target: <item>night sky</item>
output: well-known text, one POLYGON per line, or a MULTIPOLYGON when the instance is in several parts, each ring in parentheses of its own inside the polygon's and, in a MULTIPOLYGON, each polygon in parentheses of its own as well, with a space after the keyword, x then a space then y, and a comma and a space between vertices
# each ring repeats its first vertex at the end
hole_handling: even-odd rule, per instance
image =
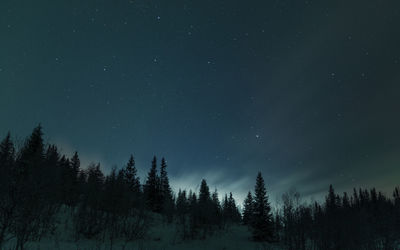
POLYGON ((146 176, 153 154, 167 159, 170 178, 174 188, 196 188, 203 177, 207 179, 211 189, 218 188, 220 194, 231 191, 240 202, 247 191, 253 189, 257 172, 262 171, 272 200, 279 198, 282 193, 294 187, 304 196, 319 198, 332 183, 338 191, 350 191, 354 187, 375 187, 389 194, 400 178, 400 0, 289 1, 285 0, 232 1, 210 0, 192 1, 138 0, 68 0, 60 1, 48 0, 30 1, 0 0, 0 135, 2 139, 9 130, 16 139, 23 140, 39 122, 43 125, 46 141, 57 144, 68 156, 77 149, 85 167, 92 161, 99 162, 107 173, 113 165, 121 167, 133 152, 141 177, 146 176))

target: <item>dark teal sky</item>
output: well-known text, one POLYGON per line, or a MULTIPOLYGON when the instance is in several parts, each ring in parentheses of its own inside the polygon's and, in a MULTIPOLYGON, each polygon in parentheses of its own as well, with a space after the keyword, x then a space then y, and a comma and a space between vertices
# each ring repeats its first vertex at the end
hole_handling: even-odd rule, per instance
POLYGON ((260 1, 189 1, 115 0, 21 1, 1 0, 0 8, 0 135, 4 136, 9 129, 17 139, 28 135, 35 125, 42 122, 48 142, 59 144, 66 154, 78 149, 84 163, 100 161, 104 169, 122 165, 132 152, 136 157, 140 174, 146 173, 153 155, 167 157, 172 182, 176 186, 195 188, 203 177, 222 192, 233 191, 239 199, 253 186, 257 171, 262 170, 272 197, 278 197, 283 192, 295 186, 304 196, 317 196, 331 184, 341 191, 357 186, 367 187, 375 186, 388 192, 399 183, 400 175, 400 2, 396 0, 380 1, 260 1))

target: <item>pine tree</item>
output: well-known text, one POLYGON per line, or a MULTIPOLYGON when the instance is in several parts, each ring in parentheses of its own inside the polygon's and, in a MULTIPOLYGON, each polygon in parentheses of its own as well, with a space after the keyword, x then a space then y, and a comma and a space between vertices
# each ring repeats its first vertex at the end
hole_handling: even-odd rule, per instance
POLYGON ((29 138, 25 143, 23 147, 20 151, 17 158, 17 171, 18 179, 21 183, 20 188, 26 187, 28 192, 33 191, 31 187, 27 186, 28 182, 33 182, 36 188, 43 188, 43 183, 45 178, 48 173, 46 173, 45 162, 45 154, 43 138, 43 134, 41 125, 38 125, 33 131, 29 138))
POLYGON ((206 180, 203 179, 201 182, 199 194, 199 204, 205 204, 209 202, 211 198, 210 197, 210 193, 209 188, 207 184, 206 180))
POLYGON ((49 192, 53 187, 46 186, 54 176, 49 175, 48 169, 45 163, 45 159, 43 137, 42 128, 40 125, 35 128, 18 155, 16 164, 17 170, 15 182, 17 191, 15 191, 18 195, 17 199, 18 203, 15 208, 16 218, 12 233, 16 238, 16 244, 17 248, 23 249, 24 244, 29 240, 34 240, 42 236, 51 227, 56 209, 54 202, 48 196, 49 192), (43 190, 49 190, 44 193, 43 190))
POLYGON ((270 204, 269 204, 263 177, 262 176, 260 171, 257 176, 255 190, 254 214, 254 219, 252 223, 253 235, 253 239, 257 241, 271 241, 273 238, 273 228, 271 210, 270 204))
POLYGON ((236 203, 231 192, 230 191, 229 197, 228 199, 225 195, 223 210, 224 217, 226 222, 236 222, 240 221, 241 218, 240 213, 236 205, 236 203))
POLYGON ((117 176, 116 169, 117 168, 113 167, 110 174, 105 178, 104 187, 103 202, 102 206, 105 211, 109 213, 116 213, 116 209, 120 207, 120 201, 121 194, 117 191, 119 191, 117 187, 117 176))
POLYGON ((246 225, 251 225, 252 219, 253 219, 254 207, 254 201, 251 192, 249 191, 245 200, 244 199, 243 222, 246 225))
POLYGON ((149 209, 154 212, 160 212, 161 209, 160 204, 159 182, 159 178, 157 174, 157 160, 155 155, 152 162, 152 165, 147 177, 146 183, 144 187, 144 191, 146 199, 146 203, 149 209))
POLYGON ((101 194, 104 188, 104 185, 105 177, 103 173, 100 169, 100 165, 99 163, 97 164, 92 164, 88 167, 87 171, 87 175, 86 194, 86 198, 89 206, 94 209, 100 209, 101 205, 101 198, 102 200, 101 194))
POLYGON ((329 188, 328 196, 326 198, 326 209, 328 213, 333 213, 336 209, 338 207, 336 194, 335 193, 334 189, 332 185, 330 185, 329 188))
POLYGON ((76 151, 70 161, 71 164, 70 165, 74 176, 77 178, 80 170, 80 160, 77 152, 76 151))
POLYGON ((188 199, 189 207, 188 205, 189 215, 189 230, 191 238, 194 238, 197 234, 198 224, 199 218, 199 214, 198 199, 195 192, 192 192, 192 190, 189 191, 188 199))
POLYGON ((41 175, 44 158, 44 151, 43 134, 41 125, 38 125, 33 131, 31 135, 20 152, 17 159, 18 163, 18 174, 23 178, 29 178, 34 176, 37 177, 41 175))
MULTIPOLYGON (((202 233, 199 236, 204 239, 209 232, 212 219, 212 203, 209 188, 204 178, 201 182, 198 199, 196 206, 192 208, 191 215, 191 225, 192 233, 198 232, 196 231, 201 229, 202 233)), ((193 200, 195 197, 193 195, 193 200)))
POLYGON ((164 158, 163 157, 161 162, 160 177, 160 187, 161 191, 162 199, 167 201, 168 202, 172 200, 172 191, 169 182, 168 173, 167 175, 166 166, 167 168, 166 162, 164 158))
POLYGON ((212 202, 216 208, 216 209, 221 210, 221 205, 219 200, 218 193, 217 189, 215 189, 211 196, 212 202))
POLYGON ((140 181, 138 176, 137 175, 137 170, 135 166, 135 163, 133 155, 131 155, 124 171, 125 178, 128 185, 129 190, 134 196, 138 196, 140 192, 140 181))
POLYGON ((232 194, 230 191, 229 196, 229 198, 227 194, 225 194, 222 204, 222 214, 224 225, 226 225, 233 222, 234 223, 240 222, 242 218, 241 219, 241 214, 238 207, 237 207, 235 199, 234 199, 232 194))
POLYGON ((201 182, 199 194, 198 204, 199 212, 199 219, 202 226, 209 223, 210 216, 209 212, 211 208, 211 198, 209 188, 206 182, 207 181, 203 179, 201 182))
POLYGON ((171 222, 173 213, 174 207, 174 202, 172 194, 172 191, 169 182, 168 174, 166 170, 167 166, 166 162, 164 158, 163 157, 161 161, 160 176, 160 186, 159 184, 160 192, 161 210, 163 214, 167 216, 169 222, 170 220, 171 222))
POLYGON ((349 209, 350 207, 350 202, 348 197, 347 192, 344 192, 342 200, 342 205, 344 209, 349 209))
POLYGON ((104 202, 106 194, 105 191, 105 177, 100 168, 100 164, 91 163, 86 171, 81 173, 79 178, 84 184, 84 191, 82 197, 82 201, 79 206, 76 214, 74 219, 74 223, 78 234, 81 234, 87 238, 92 238, 97 235, 104 230, 104 202))
POLYGON ((11 169, 15 159, 15 151, 13 143, 11 139, 11 135, 12 134, 8 133, 4 140, 1 142, 0 147, 0 171, 7 171, 5 172, 11 171, 11 169))
POLYGON ((353 189, 353 198, 352 196, 353 200, 353 204, 352 205, 357 208, 359 208, 360 204, 360 202, 357 191, 354 187, 353 189))
POLYGON ((13 143, 11 139, 11 136, 9 132, 6 137, 0 144, 0 183, 3 185, 0 185, 0 194, 8 192, 6 183, 11 183, 12 173, 14 167, 15 157, 15 151, 13 143))
POLYGON ((192 190, 189 190, 188 201, 189 202, 189 206, 190 210, 195 210, 196 205, 197 207, 198 201, 198 200, 195 192, 192 192, 192 190))
POLYGON ((215 189, 211 196, 212 208, 211 220, 213 224, 220 226, 222 226, 221 223, 221 213, 222 215, 221 205, 219 200, 218 193, 217 189, 215 189))
POLYGON ((0 144, 0 249, 2 249, 2 245, 5 239, 7 232, 13 225, 15 212, 14 213, 15 199, 13 192, 15 188, 13 184, 13 176, 12 172, 14 167, 15 155, 15 151, 13 143, 11 139, 10 133, 8 133, 6 137, 0 144))
POLYGON ((176 201, 176 213, 178 226, 181 228, 182 233, 182 238, 185 239, 188 235, 187 215, 189 212, 189 203, 187 197, 186 192, 184 189, 183 191, 179 189, 178 195, 176 201))
POLYGON ((0 197, 4 197, 1 195, 6 195, 10 191, 9 188, 10 188, 9 184, 11 184, 12 173, 14 169, 15 157, 15 151, 13 143, 11 139, 11 137, 10 133, 8 133, 4 140, 0 143, 0 184, 1 182, 0 189, 0 197))
POLYGON ((73 206, 77 204, 79 196, 80 189, 79 188, 79 174, 81 170, 80 169, 80 160, 77 152, 76 151, 70 161, 70 171, 71 185, 70 190, 71 194, 70 201, 73 206))
POLYGON ((226 214, 226 211, 228 211, 229 204, 228 201, 228 197, 226 193, 223 199, 222 208, 224 214, 226 214))
POLYGON ((178 195, 176 202, 176 207, 178 216, 179 215, 183 215, 187 213, 188 207, 188 202, 186 194, 186 190, 180 191, 182 190, 179 190, 178 195))

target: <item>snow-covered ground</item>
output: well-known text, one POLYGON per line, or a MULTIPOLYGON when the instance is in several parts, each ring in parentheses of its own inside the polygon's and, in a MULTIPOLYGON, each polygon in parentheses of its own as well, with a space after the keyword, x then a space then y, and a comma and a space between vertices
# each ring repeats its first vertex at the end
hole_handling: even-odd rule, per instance
MULTIPOLYGON (((170 225, 156 226, 152 230, 151 236, 146 239, 130 243, 125 246, 125 249, 150 250, 167 250, 171 249, 184 250, 191 249, 195 250, 230 249, 236 250, 251 249, 257 250, 266 249, 276 249, 270 245, 253 242, 249 240, 250 234, 246 228, 242 226, 236 226, 232 227, 225 232, 221 232, 209 237, 205 240, 193 240, 181 241, 176 239, 175 234, 175 228, 170 225)), ((57 232, 54 236, 43 238, 40 242, 30 242, 26 244, 26 249, 54 250, 59 249, 83 250, 124 249, 123 240, 116 240, 111 249, 109 241, 101 242, 93 240, 82 240, 75 242, 57 232)), ((10 241, 6 246, 5 249, 14 249, 14 242, 10 241)))
MULTIPOLYGON (((74 250, 108 250, 112 249, 141 250, 171 250, 169 249, 186 250, 190 249, 197 250, 251 250, 278 249, 276 246, 254 242, 250 240, 251 235, 246 226, 233 225, 224 231, 215 232, 214 235, 208 237, 204 240, 188 240, 182 241, 177 233, 177 227, 175 223, 169 224, 163 223, 160 218, 155 218, 151 227, 145 239, 129 243, 125 245, 123 239, 116 239, 111 247, 110 241, 107 241, 82 239, 76 242, 74 241, 71 228, 72 226, 70 217, 64 212, 57 217, 57 228, 54 233, 43 238, 38 242, 29 242, 25 245, 25 249, 39 250, 55 250, 59 249, 74 250)), ((11 240, 4 246, 4 250, 15 249, 15 241, 11 240)))

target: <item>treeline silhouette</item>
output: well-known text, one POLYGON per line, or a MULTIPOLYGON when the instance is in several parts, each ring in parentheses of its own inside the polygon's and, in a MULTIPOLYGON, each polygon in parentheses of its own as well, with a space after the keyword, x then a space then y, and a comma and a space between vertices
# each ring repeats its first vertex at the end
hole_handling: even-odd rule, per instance
POLYGON ((57 214, 63 209, 69 212, 72 219, 72 237, 76 242, 83 238, 110 242, 111 246, 116 238, 125 240, 125 244, 131 241, 143 238, 147 233, 155 214, 160 214, 165 223, 177 223, 178 229, 177 236, 183 239, 205 238, 216 230, 222 229, 230 223, 239 223, 241 219, 239 210, 231 193, 220 203, 216 189, 212 195, 205 180, 201 180, 201 187, 198 195, 193 191, 180 190, 176 198, 173 193, 169 183, 166 160, 161 160, 160 172, 158 171, 157 158, 153 158, 147 178, 142 185, 139 179, 133 156, 130 157, 126 165, 121 169, 113 168, 107 177, 100 169, 100 164, 92 164, 85 169, 81 169, 78 152, 70 158, 60 154, 56 145, 44 145, 42 127, 38 125, 17 152, 9 133, 0 145, 0 250, 4 243, 11 239, 16 241, 16 249, 23 249, 27 241, 40 241, 43 236, 50 234, 55 230, 57 214))
POLYGON ((0 144, 0 250, 8 240, 15 240, 15 249, 23 249, 28 241, 40 241, 43 237, 53 234, 59 224, 56 217, 61 213, 68 213, 68 222, 71 226, 71 238, 76 242, 82 239, 91 239, 101 242, 109 242, 111 250, 116 239, 123 242, 124 246, 133 241, 145 238, 157 217, 164 223, 173 223, 177 240, 202 239, 235 225, 247 225, 252 234, 252 240, 272 243, 288 249, 396 249, 400 243, 400 189, 396 188, 391 199, 374 189, 368 190, 355 190, 350 197, 346 192, 341 196, 335 193, 331 185, 325 203, 301 204, 298 192, 290 192, 283 195, 283 205, 273 215, 262 175, 258 172, 254 193, 249 192, 240 211, 232 194, 225 195, 221 202, 217 190, 211 192, 206 180, 202 179, 198 194, 190 190, 181 190, 175 195, 169 183, 166 160, 162 157, 159 171, 156 157, 153 158, 146 180, 142 183, 137 174, 134 157, 131 155, 126 165, 120 169, 113 168, 107 176, 102 172, 99 164, 91 164, 86 169, 81 168, 78 153, 75 152, 71 158, 61 155, 56 145, 45 145, 40 124, 17 151, 9 133, 0 144))
POLYGON ((363 189, 353 190, 353 194, 349 195, 345 192, 341 195, 335 193, 331 184, 327 195, 323 204, 316 202, 312 204, 301 204, 299 199, 300 195, 295 191, 289 192, 283 195, 283 208, 276 216, 274 223, 275 233, 276 240, 280 240, 289 249, 400 249, 400 188, 396 187, 393 193, 392 199, 388 198, 382 192, 377 192, 375 188, 369 190, 363 189))

